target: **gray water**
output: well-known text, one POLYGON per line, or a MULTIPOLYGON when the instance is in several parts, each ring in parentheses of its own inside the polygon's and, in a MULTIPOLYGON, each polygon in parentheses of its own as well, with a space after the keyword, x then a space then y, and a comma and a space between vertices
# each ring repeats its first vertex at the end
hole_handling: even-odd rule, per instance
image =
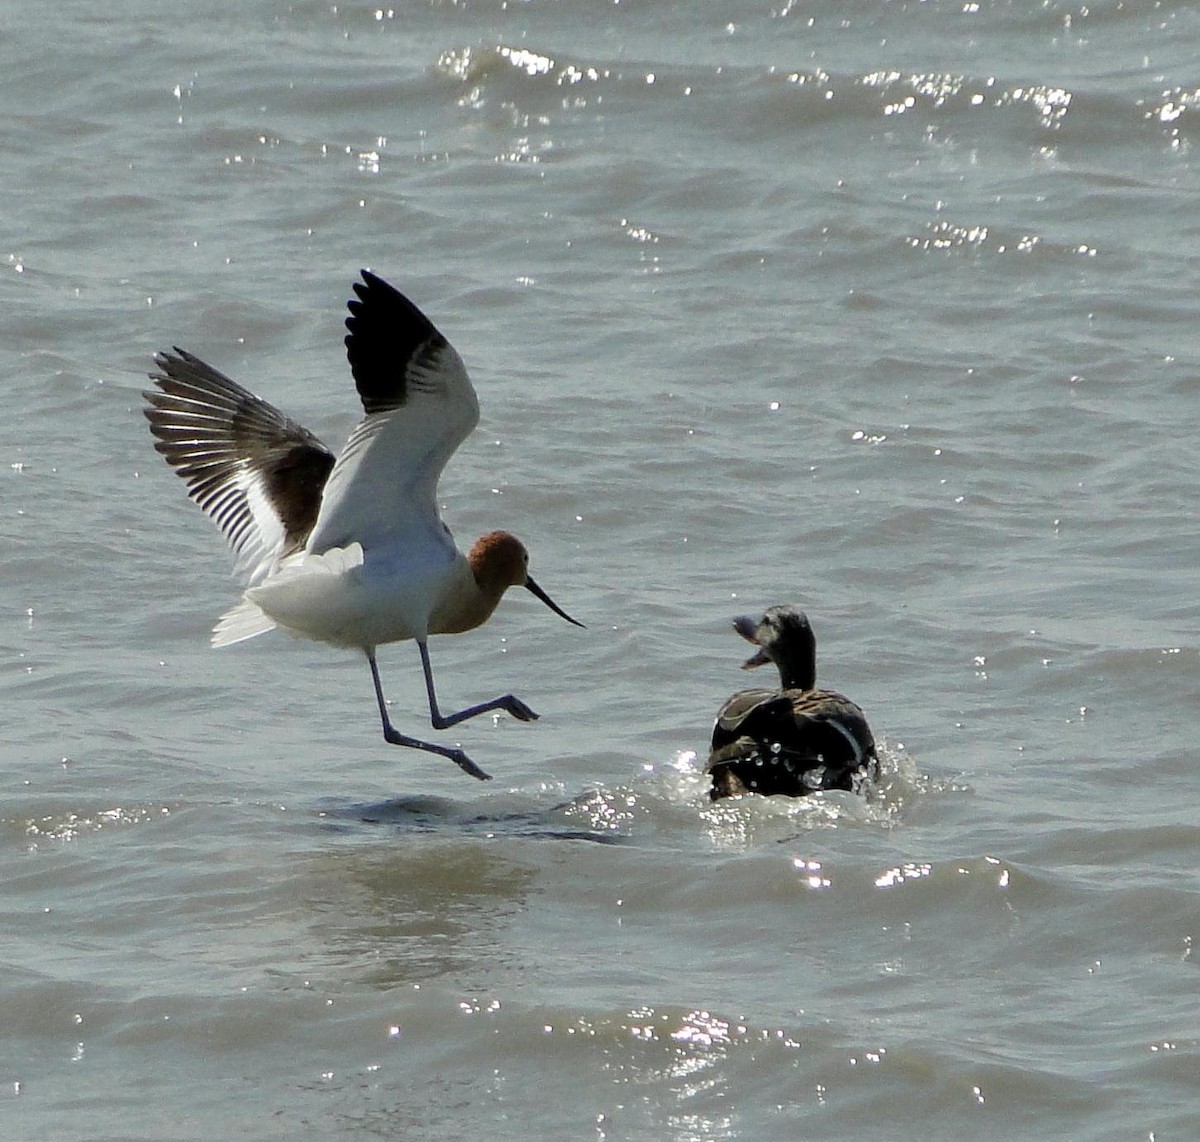
MULTIPOLYGON (((1177 2, 672 1, 169 4, 119 0, 100 6, 11 3, 0 10, 2 485, 3 810, 0 814, 0 1135, 15 1139, 958 1139, 1195 1139, 1198 1120, 1196 706, 1200 685, 1195 532, 1200 8, 1177 2), (340 343, 350 283, 368 265, 410 294, 456 345, 474 376, 484 418, 442 481, 443 513, 461 542, 502 526, 526 540, 537 580, 589 629, 572 628, 517 591, 482 630, 431 644, 445 708, 513 690, 543 715, 536 725, 483 717, 450 732, 496 780, 479 785, 442 760, 384 744, 362 657, 273 635, 216 653, 207 632, 239 594, 221 538, 152 449, 139 397, 153 352, 176 344, 201 355, 340 447, 359 410, 340 343), (709 803, 700 769, 713 713, 747 679, 731 616, 785 601, 805 606, 819 635, 819 678, 860 701, 882 743, 883 773, 871 795, 709 803)), ((402 643, 379 655, 396 724, 429 734, 416 650, 402 643)))

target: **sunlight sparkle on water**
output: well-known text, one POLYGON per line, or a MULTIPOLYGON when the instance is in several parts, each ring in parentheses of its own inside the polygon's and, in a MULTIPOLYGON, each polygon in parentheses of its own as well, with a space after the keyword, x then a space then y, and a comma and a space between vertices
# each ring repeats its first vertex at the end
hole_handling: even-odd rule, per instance
POLYGON ((909 880, 915 880, 930 876, 932 872, 932 865, 928 863, 906 863, 888 870, 875 879, 875 885, 880 888, 890 888, 898 886, 909 880))
POLYGON ((801 875, 801 883, 805 886, 812 889, 823 889, 831 886, 831 879, 821 873, 821 863, 815 860, 797 857, 793 859, 793 866, 801 875))

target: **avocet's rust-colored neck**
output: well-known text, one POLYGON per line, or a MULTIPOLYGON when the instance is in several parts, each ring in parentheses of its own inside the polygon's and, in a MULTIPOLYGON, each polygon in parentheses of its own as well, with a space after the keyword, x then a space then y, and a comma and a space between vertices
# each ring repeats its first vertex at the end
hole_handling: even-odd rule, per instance
POLYGON ((521 542, 508 532, 496 531, 480 537, 472 546, 466 557, 466 567, 463 574, 439 604, 430 620, 430 633, 461 633, 482 625, 490 618, 508 587, 522 585, 527 581, 527 553, 521 542))

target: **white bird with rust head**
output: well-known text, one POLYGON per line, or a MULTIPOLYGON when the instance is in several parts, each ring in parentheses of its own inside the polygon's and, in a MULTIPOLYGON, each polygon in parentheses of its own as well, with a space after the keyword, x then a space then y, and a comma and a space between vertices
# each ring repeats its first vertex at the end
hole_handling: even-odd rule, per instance
POLYGON ((486 622, 509 586, 524 586, 564 619, 580 627, 529 576, 527 550, 515 536, 500 530, 483 535, 464 557, 437 510, 437 482, 448 459, 479 422, 477 396, 459 354, 415 305, 389 284, 365 269, 349 304, 347 356, 365 414, 337 459, 314 435, 201 360, 181 350, 157 355, 145 412, 159 452, 187 484, 189 496, 220 526, 250 580, 242 601, 221 617, 213 632, 213 646, 235 643, 278 627, 293 635, 363 651, 370 667, 385 739, 392 744, 425 750, 448 758, 477 779, 489 778, 462 750, 402 734, 390 722, 376 661, 377 645, 414 639, 420 652, 432 726, 443 730, 485 712, 502 710, 525 722, 538 715, 512 693, 445 715, 438 706, 427 644, 430 635, 465 632, 486 622))

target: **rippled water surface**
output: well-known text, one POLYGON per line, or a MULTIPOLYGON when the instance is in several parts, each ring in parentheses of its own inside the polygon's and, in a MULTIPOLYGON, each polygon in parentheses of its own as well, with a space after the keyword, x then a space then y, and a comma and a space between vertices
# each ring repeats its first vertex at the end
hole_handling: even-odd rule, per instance
MULTIPOLYGON (((18 1140, 332 1139, 1191 1139, 1200 1042, 1193 940, 1200 930, 1196 489, 1200 8, 1180 3, 667 0, 159 5, 118 0, 103 7, 12 5, 0 37, 4 217, 0 277, 3 742, 0 1132, 18 1140), (526 540, 537 580, 589 629, 570 628, 520 592, 481 631, 431 644, 447 708, 514 690, 543 715, 536 725, 482 717, 450 732, 496 779, 479 785, 442 760, 384 744, 362 658, 273 635, 215 653, 208 629, 238 595, 221 539, 151 448, 139 397, 153 352, 180 344, 261 393, 337 448, 357 417, 340 337, 351 280, 366 265, 425 308, 469 363, 483 418, 442 481, 444 512, 460 541, 505 526, 526 540), (862 703, 883 746, 881 779, 868 794, 709 802, 701 771, 713 713, 747 678, 731 616, 788 601, 808 610, 819 638, 819 677, 862 703)), ((406 643, 379 654, 396 724, 427 733, 419 660, 406 643)))

